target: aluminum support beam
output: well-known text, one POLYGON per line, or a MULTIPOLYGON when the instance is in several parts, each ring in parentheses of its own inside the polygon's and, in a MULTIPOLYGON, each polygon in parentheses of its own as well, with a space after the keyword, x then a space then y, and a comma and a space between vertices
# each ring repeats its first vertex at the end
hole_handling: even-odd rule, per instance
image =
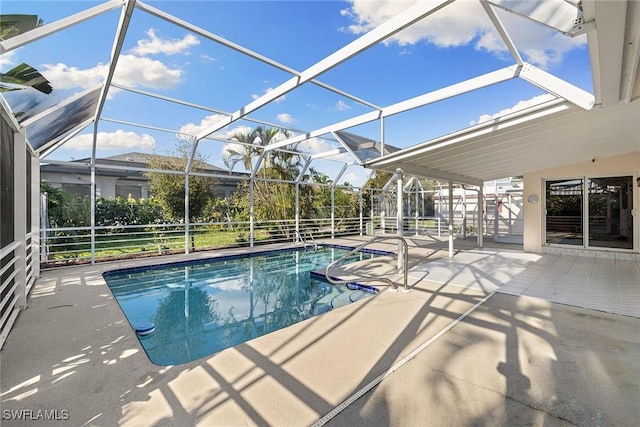
POLYGON ((15 275, 14 277, 15 293, 17 297, 16 306, 19 310, 24 310, 27 306, 27 282, 26 271, 27 265, 26 260, 27 216, 25 195, 27 194, 27 180, 25 172, 26 158, 27 154, 25 132, 14 132, 14 141, 13 164, 15 165, 13 169, 13 204, 15 208, 13 222, 13 241, 18 243, 14 253, 16 260, 14 266, 15 275))
MULTIPOLYGON (((257 53, 192 24, 142 2, 138 2, 138 8, 161 19, 165 20, 203 37, 261 62, 298 77, 302 73, 267 57, 257 53)), ((380 107, 368 101, 364 100, 349 93, 317 80, 311 78, 310 82, 330 91, 359 103, 378 110, 380 107)))
POLYGON ((85 129, 89 124, 93 123, 93 117, 85 121, 62 139, 54 144, 49 146, 45 145, 38 150, 34 150, 34 152, 40 159, 44 158, 53 152, 62 145, 85 129))
POLYGON ((314 158, 309 157, 306 161, 301 170, 298 176, 295 181, 296 183, 300 183, 301 182, 304 175, 308 169, 313 159, 314 158))
POLYGON ((355 153, 344 141, 337 133, 333 132, 332 133, 332 134, 338 141, 342 146, 352 157, 359 165, 362 165, 363 163, 355 153))
MULTIPOLYGON (((318 129, 268 145, 266 149, 271 150, 308 139, 321 136, 331 132, 337 131, 366 123, 424 106, 459 95, 509 80, 517 77, 520 69, 519 65, 514 65, 495 71, 440 89, 385 107, 380 111, 375 111, 367 113, 318 129)), ((381 135, 382 145, 384 148, 384 123, 381 121, 381 135)))
POLYGON ((453 182, 449 180, 448 185, 449 186, 448 193, 448 250, 448 254, 449 258, 453 258, 454 254, 454 241, 453 224, 454 218, 453 211, 454 213, 453 206, 453 182))
POLYGON ((116 34, 116 38, 111 53, 109 69, 102 88, 96 109, 96 112, 94 117, 96 121, 100 118, 111 82, 115 73, 117 64, 127 32, 135 6, 137 0, 125 0, 125 6, 122 11, 116 34))
POLYGON ((352 164, 350 163, 345 163, 340 170, 333 181, 331 187, 334 188, 338 185, 338 182, 341 178, 345 172, 347 168, 352 164))
POLYGON ((466 194, 466 190, 463 186, 462 189, 462 237, 465 241, 467 237, 467 207, 466 194))
POLYGON ((70 16, 34 29, 6 40, 0 41, 0 54, 3 54, 50 35, 90 19, 101 14, 108 12, 123 6, 123 0, 110 0, 96 6, 70 16))
POLYGON ((478 247, 483 248, 484 228, 484 183, 479 186, 478 195, 477 207, 478 213, 478 228, 477 243, 478 247))
POLYGON ((345 153, 348 150, 343 147, 339 148, 338 148, 319 153, 314 154, 310 156, 311 159, 315 159, 328 157, 345 153))
MULTIPOLYGON (((226 111, 194 103, 144 90, 112 82, 111 86, 119 89, 149 97, 166 101, 185 106, 226 116, 229 116, 233 113, 226 111)), ((287 130, 294 133, 298 133, 305 132, 302 130, 283 126, 282 124, 256 119, 246 116, 243 120, 265 126, 287 130)), ((100 120, 108 120, 117 123, 119 123, 152 129, 166 131, 163 129, 145 125, 128 122, 124 122, 117 120, 102 118, 100 120)), ((228 141, 217 138, 209 137, 205 139, 227 142, 233 142, 242 143, 237 141, 228 141)), ((180 133, 177 131, 171 130, 172 133, 180 133)), ((196 135, 184 134, 186 135, 196 137, 196 135)))
POLYGON ((419 234, 419 200, 420 202, 419 193, 419 180, 418 180, 414 178, 411 179, 415 179, 416 184, 415 187, 415 235, 418 236, 419 234))
POLYGON ((300 234, 300 202, 299 198, 300 188, 300 184, 298 180, 296 180, 295 185, 295 223, 296 243, 302 241, 300 234))
POLYGON ((250 218, 249 216, 250 226, 250 247, 254 247, 255 220, 254 215, 254 191, 255 193, 254 187, 255 183, 254 183, 253 175, 249 182, 250 198, 249 212, 250 218))
POLYGON ((184 200, 185 214, 184 218, 185 222, 185 233, 184 235, 185 239, 184 244, 185 254, 189 254, 190 252, 189 239, 190 227, 190 211, 189 188, 189 173, 184 173, 185 187, 185 196, 184 200))
POLYGON ((96 164, 95 160, 96 158, 98 125, 94 120, 92 140, 92 151, 90 165, 90 199, 91 203, 90 220, 91 229, 90 234, 90 240, 91 264, 95 264, 96 231, 95 229, 96 225, 96 191, 97 187, 96 182, 96 164))
POLYGON ((221 120, 216 124, 198 133, 197 140, 202 139, 284 95, 294 89, 367 49, 404 29, 442 8, 454 0, 425 0, 413 6, 385 22, 379 26, 303 71, 299 75, 290 79, 233 113, 231 117, 221 120))
MULTIPOLYGON (((460 175, 456 173, 426 168, 419 166, 415 166, 408 163, 402 163, 402 167, 405 173, 410 175, 429 179, 452 180, 459 183, 463 183, 473 185, 477 185, 482 181, 472 177, 460 175)), ((375 168, 390 171, 392 170, 392 166, 396 166, 400 163, 396 163, 391 166, 375 166, 375 168)))
POLYGON ((490 5, 488 4, 486 0, 480 0, 480 2, 485 11, 492 22, 496 30, 507 47, 512 56, 518 65, 523 66, 523 61, 515 45, 511 39, 506 29, 497 15, 490 5))
POLYGON ((381 117, 380 118, 380 136, 381 150, 380 157, 384 156, 385 148, 385 117, 383 116, 381 117))
MULTIPOLYGON (((403 180, 404 174, 401 169, 397 169, 395 174, 397 178, 397 213, 396 218, 397 236, 402 237, 403 235, 403 222, 404 214, 403 191, 403 180)), ((404 253, 404 248, 402 243, 399 239, 397 246, 398 260, 398 273, 404 269, 409 267, 405 266, 403 262, 404 253)))
POLYGON ((592 109, 595 103, 595 99, 593 95, 557 77, 530 64, 525 63, 521 71, 519 76, 525 80, 546 91, 558 97, 563 98, 572 103, 586 110, 592 109))
POLYGON ((363 226, 364 222, 363 213, 363 192, 361 187, 359 190, 359 235, 363 237, 363 226))
POLYGON ((335 238, 335 190, 337 183, 344 173, 350 164, 344 164, 331 185, 330 190, 331 188, 331 225, 332 229, 331 234, 331 239, 335 238))

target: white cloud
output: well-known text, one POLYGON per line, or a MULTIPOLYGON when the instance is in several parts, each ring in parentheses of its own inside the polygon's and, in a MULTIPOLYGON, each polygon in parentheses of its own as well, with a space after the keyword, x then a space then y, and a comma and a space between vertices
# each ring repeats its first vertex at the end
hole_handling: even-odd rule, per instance
POLYGON ((2 72, 6 72, 16 64, 15 60, 16 50, 14 50, 9 52, 5 53, 0 56, 0 69, 2 72))
POLYGON ((303 152, 310 153, 319 153, 331 150, 336 148, 336 145, 332 145, 327 141, 323 139, 316 138, 313 138, 303 141, 298 145, 298 149, 303 152))
MULTIPOLYGON (((148 58, 143 58, 130 55, 120 55, 113 81, 125 85, 161 89, 176 87, 182 80, 183 70, 171 68, 159 61, 148 58)), ((54 88, 59 89, 84 88, 92 87, 106 78, 108 67, 102 63, 90 68, 82 69, 61 63, 57 64, 43 64, 42 73, 51 83, 54 88)))
MULTIPOLYGON (((184 135, 180 138, 187 139, 197 136, 200 132, 217 124, 218 122, 227 118, 227 116, 220 114, 215 114, 204 117, 198 124, 190 123, 184 125, 179 128, 178 133, 184 135)), ((253 129, 247 126, 236 126, 232 128, 224 128, 214 133, 213 137, 224 140, 230 139, 234 134, 239 133, 251 132, 253 129)))
POLYGON ((152 28, 147 31, 148 39, 137 40, 137 46, 131 49, 131 53, 142 56, 162 53, 167 55, 184 54, 188 53, 188 49, 192 46, 199 45, 200 42, 194 35, 190 34, 185 35, 182 39, 162 39, 157 36, 155 29, 152 28))
POLYGON ((366 183, 368 176, 368 170, 363 168, 359 168, 352 172, 348 173, 344 175, 341 183, 347 182, 352 185, 356 187, 360 187, 366 183))
MULTIPOLYGON (((126 132, 122 130, 118 130, 114 132, 99 132, 97 135, 97 148, 104 150, 133 149, 140 150, 154 150, 156 147, 155 139, 151 136, 147 134, 139 134, 130 131, 126 132)), ((92 147, 93 141, 93 134, 82 134, 70 140, 64 144, 63 148, 82 149, 87 149, 92 147)))
POLYGON ((282 113, 277 115, 277 119, 282 123, 289 124, 287 123, 291 123, 294 121, 291 115, 287 113, 282 113))
POLYGON ((537 105, 555 98, 553 95, 547 94, 542 94, 544 95, 539 95, 527 100, 522 100, 517 103, 512 107, 504 109, 496 113, 490 114, 483 114, 479 116, 478 120, 470 122, 470 125, 474 126, 473 125, 492 120, 506 115, 518 111, 537 105))
MULTIPOLYGON (((313 154, 329 152, 329 151, 334 150, 342 146, 335 143, 331 143, 324 139, 316 138, 312 138, 301 142, 297 147, 300 151, 313 154)), ((339 154, 333 155, 329 157, 333 160, 341 161, 345 162, 349 162, 354 160, 352 156, 347 152, 339 154)))
MULTIPOLYGON (((456 1, 395 35, 386 41, 387 44, 394 43, 404 46, 427 42, 443 48, 454 47, 472 44, 477 50, 484 50, 499 57, 507 57, 509 53, 478 1, 456 1)), ((564 54, 570 50, 586 44, 586 37, 569 38, 547 28, 510 13, 497 11, 511 37, 518 47, 525 60, 543 68, 561 61, 564 54)), ((354 23, 343 30, 356 34, 362 34, 376 27, 416 3, 416 0, 411 2, 388 0, 375 1, 365 0, 350 0, 352 6, 340 12, 354 23)))
POLYGON ((351 109, 351 107, 341 100, 338 100, 334 107, 334 110, 341 111, 343 111, 351 109))
POLYGON ((140 86, 157 89, 165 89, 175 87, 182 82, 182 78, 184 71, 176 68, 170 68, 162 62, 148 58, 142 58, 131 55, 121 55, 118 62, 114 78, 115 81, 126 85, 140 86))
POLYGON ((94 67, 86 69, 81 69, 61 63, 55 64, 44 64, 42 73, 52 84, 55 89, 87 88, 92 87, 105 79, 108 70, 106 65, 100 63, 94 67))
MULTIPOLYGON (((226 115, 214 114, 203 118, 198 124, 190 123, 181 126, 178 131, 178 137, 182 139, 188 139, 195 136, 202 131, 215 125, 221 120, 225 119, 226 115)), ((234 135, 239 133, 244 134, 251 132, 253 128, 243 125, 224 128, 219 131, 214 133, 213 137, 223 140, 231 140, 234 135)), ((223 161, 227 159, 231 151, 240 152, 240 153, 244 152, 245 147, 240 144, 230 142, 223 145, 220 156, 223 161)))
MULTIPOLYGON (((274 102, 281 102, 285 100, 286 99, 286 95, 283 95, 274 100, 274 102)), ((253 94, 252 93, 251 97, 254 101, 255 100, 261 97, 263 95, 253 94)), ((264 92, 265 94, 273 90, 275 88, 271 87, 269 87, 264 90, 264 92)))

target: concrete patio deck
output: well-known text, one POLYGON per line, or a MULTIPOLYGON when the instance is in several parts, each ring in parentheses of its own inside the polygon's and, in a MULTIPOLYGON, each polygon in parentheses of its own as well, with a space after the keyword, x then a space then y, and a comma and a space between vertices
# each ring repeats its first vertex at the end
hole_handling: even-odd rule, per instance
MULTIPOLYGON (((640 415, 640 318, 636 301, 640 294, 640 266, 637 261, 593 260, 590 274, 585 260, 574 257, 527 254, 498 245, 477 251, 470 242, 456 242, 457 247, 468 247, 449 260, 441 242, 411 239, 409 293, 391 292, 385 283, 377 296, 333 311, 188 364, 166 367, 151 364, 101 275, 103 271, 133 265, 134 261, 44 271, 31 293, 28 309, 21 313, 0 354, 2 426, 66 425, 125 426, 256 425, 303 426, 326 421, 328 425, 510 425, 636 425, 640 415), (44 410, 58 412, 62 421, 15 420, 17 415, 33 416, 44 410), (332 417, 322 418, 367 386, 372 388, 332 417)), ((394 260, 377 258, 360 267, 360 273, 393 275, 394 260)), ((330 241, 353 246, 362 238, 330 241)), ((339 273, 346 276, 354 272, 349 265, 339 273)), ((213 253, 196 253, 188 258, 207 257, 213 253)), ((158 258, 141 263, 160 263, 158 258)))

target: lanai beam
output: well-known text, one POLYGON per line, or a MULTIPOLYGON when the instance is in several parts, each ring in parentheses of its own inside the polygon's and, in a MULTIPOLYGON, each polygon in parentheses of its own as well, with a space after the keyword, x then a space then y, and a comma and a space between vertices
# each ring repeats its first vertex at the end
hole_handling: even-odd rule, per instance
POLYGON ((455 84, 403 101, 384 107, 381 112, 375 111, 367 113, 303 134, 266 146, 267 150, 275 149, 311 138, 321 136, 328 133, 345 129, 397 114, 447 99, 482 88, 506 81, 517 77, 520 68, 517 64, 498 70, 455 84))

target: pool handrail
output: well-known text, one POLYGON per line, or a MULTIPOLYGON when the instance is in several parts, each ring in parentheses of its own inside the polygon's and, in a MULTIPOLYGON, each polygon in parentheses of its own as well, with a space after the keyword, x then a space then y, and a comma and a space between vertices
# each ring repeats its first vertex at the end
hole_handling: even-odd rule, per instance
MULTIPOLYGON (((308 230, 304 231, 304 235, 308 235, 310 237, 314 247, 314 252, 318 250, 318 245, 314 238, 313 234, 308 230)), ((307 243, 304 238, 302 233, 296 231, 296 234, 299 241, 305 246, 305 251, 306 249, 307 243)))
MULTIPOLYGON (((325 270, 325 277, 328 282, 334 285, 338 285, 352 283, 354 280, 336 280, 329 275, 329 270, 341 261, 350 256, 358 252, 365 247, 374 242, 381 240, 398 240, 403 246, 403 254, 401 269, 403 273, 404 288, 403 292, 409 292, 408 287, 408 245, 406 240, 400 236, 375 236, 367 241, 359 245, 346 254, 340 257, 328 265, 325 270)), ((398 291, 398 286, 390 279, 386 277, 373 278, 359 277, 358 280, 365 280, 369 281, 374 280, 382 280, 388 282, 392 287, 394 291, 398 291)), ((400 259, 400 254, 398 254, 398 259, 400 259)))

